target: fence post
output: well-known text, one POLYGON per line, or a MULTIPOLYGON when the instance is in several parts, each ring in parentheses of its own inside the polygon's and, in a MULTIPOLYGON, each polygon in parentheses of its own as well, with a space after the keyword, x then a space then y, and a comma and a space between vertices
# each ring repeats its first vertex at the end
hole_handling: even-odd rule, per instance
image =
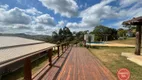
POLYGON ((48 52, 49 61, 49 65, 52 66, 52 49, 49 49, 48 52))
POLYGON ((31 66, 31 59, 29 57, 25 59, 24 64, 24 80, 32 80, 31 75, 32 77, 31 66))

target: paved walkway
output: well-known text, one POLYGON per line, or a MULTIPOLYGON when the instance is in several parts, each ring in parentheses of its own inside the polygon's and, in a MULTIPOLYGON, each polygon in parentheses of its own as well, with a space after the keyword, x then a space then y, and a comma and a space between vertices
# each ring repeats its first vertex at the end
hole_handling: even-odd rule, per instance
POLYGON ((74 47, 73 47, 67 59, 67 60, 64 65, 57 79, 60 80, 115 80, 115 78, 109 70, 103 65, 102 64, 98 59, 89 52, 86 48, 74 47))
MULTIPOLYGON (((142 66, 142 55, 135 55, 134 53, 130 53, 122 52, 122 54, 120 55, 124 56, 129 60, 141 66, 142 66)), ((141 52, 141 54, 142 54, 142 53, 141 52)))

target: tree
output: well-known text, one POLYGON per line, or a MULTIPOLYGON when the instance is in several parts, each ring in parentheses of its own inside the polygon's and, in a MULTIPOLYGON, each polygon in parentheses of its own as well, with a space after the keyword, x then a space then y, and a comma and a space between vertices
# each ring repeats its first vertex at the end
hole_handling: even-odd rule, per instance
POLYGON ((110 40, 117 39, 117 30, 112 28, 111 28, 101 25, 97 26, 96 26, 92 32, 89 33, 95 34, 95 40, 98 41, 103 40, 107 40, 105 39, 110 40))
POLYGON ((63 37, 63 30, 60 28, 58 33, 59 37, 59 41, 62 42, 64 38, 63 37))
POLYGON ((69 28, 68 27, 64 27, 63 30, 64 39, 65 41, 69 41, 73 39, 73 35, 69 28))
POLYGON ((82 41, 84 40, 84 32, 82 31, 80 31, 76 33, 76 39, 82 41))
POLYGON ((117 30, 119 31, 118 32, 117 31, 118 37, 126 37, 126 35, 127 31, 121 28, 117 30))
POLYGON ((52 38, 53 42, 57 42, 59 37, 57 33, 54 31, 52 33, 52 38))
POLYGON ((72 33, 68 27, 67 27, 62 28, 64 29, 60 28, 58 33, 54 31, 52 33, 52 39, 54 43, 62 43, 71 41, 75 38, 73 38, 73 34, 72 33))

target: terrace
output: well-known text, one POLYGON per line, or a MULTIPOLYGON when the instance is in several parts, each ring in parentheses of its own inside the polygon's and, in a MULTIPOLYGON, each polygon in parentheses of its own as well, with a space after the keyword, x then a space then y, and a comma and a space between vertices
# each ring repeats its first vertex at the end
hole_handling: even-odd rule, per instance
POLYGON ((59 45, 48 43, 41 41, 32 40, 16 37, 0 37, 2 39, 0 39, 3 44, 0 48, 0 57, 1 55, 0 64, 0 69, 1 75, 6 72, 10 72, 14 71, 15 67, 19 67, 16 63, 21 66, 22 64, 24 68, 23 72, 24 74, 24 76, 23 76, 25 80, 51 80, 56 79, 60 80, 73 79, 77 79, 96 80, 101 80, 105 79, 110 80, 114 80, 116 79, 108 69, 95 57, 88 51, 88 49, 70 45, 66 43, 59 45), (38 58, 32 58, 36 55, 41 55, 41 53, 46 54, 48 57, 47 62, 43 67, 33 74, 32 71, 32 63, 34 60, 38 60, 38 58), (54 52, 57 48, 57 52, 56 56, 53 56, 53 50, 54 52))

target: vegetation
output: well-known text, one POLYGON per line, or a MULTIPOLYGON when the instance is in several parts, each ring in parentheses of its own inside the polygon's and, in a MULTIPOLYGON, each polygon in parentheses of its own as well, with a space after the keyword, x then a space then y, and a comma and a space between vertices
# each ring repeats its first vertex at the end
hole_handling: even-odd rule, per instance
POLYGON ((57 31, 53 31, 52 34, 52 36, 46 35, 30 35, 22 33, 14 34, 5 34, 1 33, 0 36, 16 36, 25 38, 39 40, 48 42, 57 44, 67 42, 77 43, 83 41, 84 39, 84 34, 89 34, 87 33, 93 34, 95 35, 95 39, 94 40, 96 41, 107 40, 105 39, 110 40, 117 40, 119 36, 120 37, 126 36, 126 34, 130 29, 133 34, 134 35, 136 31, 136 27, 134 26, 128 27, 128 30, 125 30, 121 28, 117 30, 112 28, 111 28, 101 25, 98 26, 96 26, 93 31, 89 32, 88 30, 84 31, 75 32, 71 32, 69 28, 67 27, 66 27, 59 29, 58 33, 57 31))
POLYGON ((54 31, 53 33, 52 31, 52 38, 54 43, 59 43, 57 42, 64 43, 62 42, 72 41, 73 39, 73 35, 71 31, 70 31, 68 27, 64 27, 63 29, 59 29, 59 32, 58 33, 54 31))
POLYGON ((103 61, 103 63, 114 75, 115 76, 117 77, 117 70, 121 68, 126 68, 130 70, 131 75, 130 80, 142 80, 142 77, 139 75, 142 74, 142 67, 126 59, 126 57, 122 57, 121 55, 122 51, 125 52, 129 52, 133 53, 134 52, 134 48, 117 48, 103 47, 99 47, 97 48, 94 49, 94 48, 89 49, 95 56, 101 60, 102 63, 103 61))
POLYGON ((127 26, 128 29, 119 28, 117 33, 118 37, 127 37, 132 36, 130 37, 135 37, 136 31, 136 27, 134 26, 127 26))
POLYGON ((126 37, 126 35, 127 31, 121 28, 119 29, 118 30, 118 34, 117 32, 118 36, 119 37, 126 37))
MULTIPOLYGON (((130 80, 142 80, 142 77, 138 74, 142 74, 142 67, 126 59, 128 58, 121 56, 122 51, 123 52, 127 52, 134 53, 135 49, 136 48, 123 48, 113 47, 115 48, 109 47, 97 47, 95 48, 91 48, 89 49, 92 53, 94 55, 101 60, 101 61, 116 77, 118 76, 116 74, 118 69, 123 68, 127 68, 129 69, 131 73, 131 77, 130 80)), ((135 38, 129 38, 125 40, 118 40, 110 41, 108 42, 114 43, 127 44, 131 45, 135 45, 135 38)), ((142 51, 142 48, 141 49, 142 51)))
POLYGON ((106 40, 106 36, 107 38, 107 40, 113 40, 117 39, 117 31, 118 30, 111 28, 101 25, 97 26, 96 26, 92 32, 89 33, 94 34, 95 34, 95 41, 106 40))
POLYGON ((88 31, 87 30, 85 31, 73 32, 72 33, 68 27, 65 27, 62 29, 63 28, 59 29, 59 32, 55 32, 55 30, 52 34, 52 42, 55 43, 59 43, 70 42, 75 44, 84 40, 84 34, 87 34, 88 31))
MULTIPOLYGON (((134 52, 134 48, 115 48, 104 47, 100 47, 96 49, 90 49, 90 51, 100 59, 104 64, 105 65, 110 69, 115 76, 118 69, 124 67, 128 68, 131 72, 132 74, 131 79, 134 80, 141 80, 142 78, 137 74, 141 74, 142 70, 140 66, 136 65, 136 64, 129 61, 124 57, 123 57, 120 55, 122 51, 122 50, 128 52, 134 52), (140 72, 137 71, 141 70, 140 71, 140 72)), ((87 30, 85 31, 73 32, 72 33, 68 27, 64 27, 62 30, 62 28, 57 32, 54 31, 52 34, 52 36, 44 35, 34 35, 20 34, 0 34, 2 36, 17 36, 32 39, 41 40, 53 43, 60 44, 67 42, 67 43, 71 42, 70 43, 76 44, 84 40, 84 34, 86 34, 90 32, 87 30)), ((95 39, 96 41, 105 40, 104 34, 108 36, 108 40, 114 40, 110 42, 119 43, 135 45, 135 38, 131 38, 124 40, 117 40, 116 41, 117 37, 121 37, 126 36, 126 34, 127 30, 121 29, 116 30, 116 29, 105 27, 107 26, 99 25, 101 26, 96 26, 92 32, 89 33, 94 34, 95 34, 95 39)), ((45 65, 47 57, 44 57, 40 59, 39 60, 32 63, 33 67, 32 72, 32 74, 39 70, 44 65, 45 65)), ((5 80, 12 78, 15 79, 21 79, 21 76, 23 76, 22 69, 24 68, 22 68, 12 73, 9 74, 11 75, 7 75, 3 76, 5 80), (18 74, 20 75, 17 75, 18 74), (14 77, 16 78, 13 78, 14 77)), ((78 45, 83 46, 83 44, 81 43, 78 45)), ((135 31, 135 27, 131 28, 135 31)), ((89 38, 89 43, 90 41, 90 36, 89 38)))
POLYGON ((135 40, 137 39, 134 38, 128 38, 124 40, 117 40, 109 41, 107 42, 115 43, 126 44, 131 45, 135 45, 136 44, 135 40))

